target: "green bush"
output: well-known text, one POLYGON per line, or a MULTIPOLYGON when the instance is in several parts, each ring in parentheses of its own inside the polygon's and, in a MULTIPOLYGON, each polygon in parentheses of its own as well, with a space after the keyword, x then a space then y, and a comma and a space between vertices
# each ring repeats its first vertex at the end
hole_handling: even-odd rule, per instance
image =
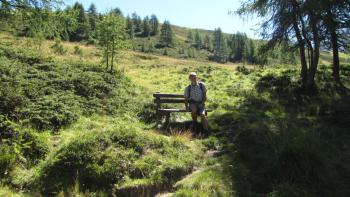
POLYGON ((192 169, 198 154, 188 147, 180 140, 170 140, 164 137, 146 133, 122 126, 118 130, 99 132, 101 131, 95 131, 83 134, 61 147, 56 151, 48 156, 46 160, 39 165, 35 179, 32 186, 40 189, 43 195, 49 195, 75 184, 75 180, 77 180, 81 189, 91 191, 108 190, 112 189, 115 185, 123 185, 127 184, 125 178, 130 177, 131 181, 139 179, 150 179, 165 182, 179 175, 192 169))
POLYGON ((83 51, 78 45, 74 47, 74 53, 75 55, 79 55, 79 56, 83 55, 83 51))
POLYGON ((63 126, 70 124, 76 121, 80 113, 79 109, 80 105, 79 101, 82 99, 72 94, 57 94, 45 96, 30 104, 20 111, 27 119, 25 120, 39 130, 43 130, 48 129, 57 130, 63 126))
POLYGON ((14 164, 16 156, 16 155, 11 147, 7 145, 0 142, 0 178, 3 178, 8 176, 13 164, 14 164))
POLYGON ((138 111, 136 103, 142 103, 138 100, 133 95, 136 88, 130 82, 121 72, 110 73, 106 73, 102 66, 79 62, 73 62, 53 61, 43 58, 35 53, 30 53, 26 50, 12 49, 11 47, 0 45, 0 53, 4 53, 7 55, 0 58, 0 73, 1 77, 0 84, 3 88, 0 89, 0 112, 6 115, 10 118, 15 117, 32 126, 40 130, 50 129, 57 130, 76 121, 81 114, 88 115, 96 113, 114 114, 123 111, 138 111), (30 68, 26 64, 23 59, 32 59, 30 68), (10 55, 14 50, 15 54, 10 55))
POLYGON ((26 65, 30 65, 39 64, 45 61, 49 61, 46 58, 42 57, 42 55, 41 54, 29 49, 27 50, 17 48, 13 47, 9 47, 4 45, 0 45, 0 56, 3 56, 8 58, 9 59, 18 61, 26 65))
POLYGON ((53 48, 54 53, 61 55, 63 55, 67 53, 67 51, 62 44, 60 40, 56 39, 55 42, 51 47, 52 50, 53 48))
POLYGON ((49 147, 48 142, 49 140, 47 135, 38 133, 34 131, 30 130, 25 130, 20 133, 20 142, 19 140, 21 147, 21 156, 22 154, 25 159, 26 157, 26 162, 27 166, 32 166, 38 164, 40 160, 42 160, 45 158, 49 151, 49 147))

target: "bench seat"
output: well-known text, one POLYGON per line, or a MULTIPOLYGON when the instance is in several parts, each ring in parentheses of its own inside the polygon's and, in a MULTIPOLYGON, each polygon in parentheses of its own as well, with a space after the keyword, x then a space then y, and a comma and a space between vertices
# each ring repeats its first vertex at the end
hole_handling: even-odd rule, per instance
MULTIPOLYGON (((165 116, 166 118, 166 124, 168 124, 170 119, 170 114, 179 112, 182 113, 190 113, 190 111, 185 109, 184 110, 185 106, 184 105, 181 109, 171 108, 162 108, 161 104, 178 104, 185 103, 185 99, 183 94, 168 94, 160 93, 157 93, 153 94, 154 99, 154 103, 156 104, 155 108, 157 113, 159 117, 161 117, 165 116)), ((206 113, 211 112, 213 111, 210 109, 206 109, 206 113)))
MULTIPOLYGON (((170 113, 175 112, 191 112, 185 109, 158 109, 159 112, 166 112, 170 113)), ((212 110, 210 109, 206 109, 206 112, 212 112, 212 110)))

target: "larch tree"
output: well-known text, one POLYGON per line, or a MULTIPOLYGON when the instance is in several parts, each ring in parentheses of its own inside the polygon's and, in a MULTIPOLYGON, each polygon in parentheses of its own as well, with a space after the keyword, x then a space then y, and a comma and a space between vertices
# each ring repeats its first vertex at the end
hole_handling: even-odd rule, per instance
POLYGON ((320 0, 317 7, 321 10, 320 15, 321 18, 325 27, 325 31, 323 33, 324 38, 329 44, 332 49, 333 55, 333 76, 336 82, 340 83, 340 63, 339 52, 340 48, 344 49, 350 43, 349 39, 350 19, 350 0, 320 0))
POLYGON ((125 37, 125 22, 123 18, 119 15, 117 15, 112 12, 108 14, 99 22, 98 27, 98 38, 99 44, 103 52, 104 60, 106 64, 106 70, 110 70, 112 72, 114 67, 114 63, 121 51, 128 47, 128 43, 125 37))
POLYGON ((319 61, 320 53, 320 18, 318 17, 320 10, 318 6, 319 2, 315 0, 308 0, 304 1, 294 0, 283 1, 279 0, 249 0, 244 2, 238 12, 240 14, 256 14, 264 19, 262 26, 263 31, 262 35, 269 40, 268 45, 271 48, 280 42, 286 40, 291 42, 295 42, 299 49, 301 66, 301 76, 303 87, 306 89, 315 89, 315 77, 319 61))

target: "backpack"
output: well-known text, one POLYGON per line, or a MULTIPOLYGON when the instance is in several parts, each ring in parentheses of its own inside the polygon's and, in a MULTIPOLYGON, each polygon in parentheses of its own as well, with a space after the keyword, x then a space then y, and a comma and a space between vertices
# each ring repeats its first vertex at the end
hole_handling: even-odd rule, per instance
MULTIPOLYGON (((199 82, 200 89, 202 93, 202 94, 204 98, 204 92, 203 83, 201 82, 199 82)), ((192 85, 189 85, 187 89, 188 89, 188 94, 190 97, 191 87, 192 85)))

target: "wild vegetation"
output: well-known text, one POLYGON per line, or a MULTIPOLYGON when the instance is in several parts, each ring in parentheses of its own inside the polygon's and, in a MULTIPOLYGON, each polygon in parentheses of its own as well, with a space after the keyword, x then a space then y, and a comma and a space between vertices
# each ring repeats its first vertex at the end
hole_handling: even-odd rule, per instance
POLYGON ((56 1, 2 1, 0 12, 0 183, 0 196, 153 196, 157 195, 188 196, 349 196, 350 158, 349 153, 350 101, 349 90, 350 80, 350 57, 343 52, 347 52, 347 26, 339 18, 348 16, 349 2, 343 1, 327 5, 325 0, 317 11, 300 1, 296 4, 276 1, 247 1, 240 10, 241 14, 254 12, 267 17, 276 17, 272 34, 264 40, 252 40, 242 33, 231 35, 223 33, 220 28, 211 31, 173 26, 167 21, 160 25, 155 15, 142 19, 135 13, 131 16, 124 17, 118 8, 104 14, 97 13, 94 4, 86 12, 80 3, 62 10, 51 8, 58 5, 56 1), (207 107, 213 109, 208 118, 213 135, 206 138, 188 129, 186 120, 190 120, 189 114, 171 114, 171 124, 165 126, 155 115, 152 94, 156 92, 181 93, 188 83, 187 76, 190 71, 196 71, 209 90, 207 107), (303 75, 301 44, 305 49, 305 57, 310 68, 317 63, 312 86, 304 81, 303 75), (322 42, 322 47, 326 48, 333 38, 327 36, 335 27, 340 51, 324 52, 317 48, 317 35, 322 42), (301 40, 293 39, 297 28, 293 26, 293 19, 301 30, 310 33, 301 35, 301 40), (317 28, 313 27, 312 14, 317 18, 317 28), (288 10, 297 8, 299 12, 283 12, 288 10), (284 24, 277 23, 281 18, 287 20, 284 24), (266 5, 275 5, 272 10, 266 5))

